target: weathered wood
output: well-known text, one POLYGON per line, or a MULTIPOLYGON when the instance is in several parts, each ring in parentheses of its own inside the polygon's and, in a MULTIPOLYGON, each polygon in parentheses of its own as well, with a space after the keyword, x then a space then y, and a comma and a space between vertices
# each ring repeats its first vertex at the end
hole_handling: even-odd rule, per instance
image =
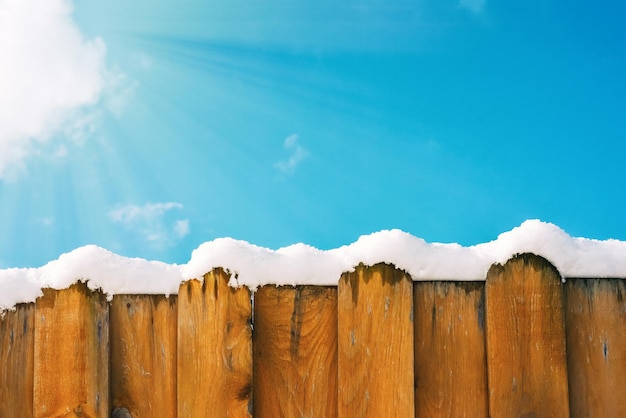
POLYGON ((250 291, 244 287, 235 289, 228 285, 229 275, 221 269, 216 269, 204 275, 204 281, 193 280, 183 283, 179 289, 178 306, 178 361, 177 365, 178 417, 251 417, 252 367, 251 324, 251 304, 250 291))
POLYGON ((407 274, 390 265, 380 264, 370 267, 360 265, 352 272, 342 274, 338 286, 338 417, 414 417, 414 370, 413 283, 407 274))
POLYGON ((626 417, 626 397, 624 393, 626 386, 626 303, 624 299, 626 288, 624 280, 616 279, 571 279, 566 282, 567 298, 566 321, 567 346, 571 417, 626 417))
POLYGON ((101 292, 91 292, 82 281, 64 290, 43 289, 44 295, 36 300, 34 352, 34 417, 106 417, 109 413, 109 330, 108 304, 101 292))
POLYGON ((176 402, 177 324, 177 311, 176 296, 165 297, 158 295, 115 295, 110 305, 111 353, 111 409, 125 408, 133 418, 150 417, 175 417, 177 412, 176 402))
POLYGON ((488 417, 487 371, 485 345, 484 302, 484 282, 418 282, 414 283, 415 337, 415 387, 416 417, 462 417, 475 418, 488 417))
POLYGON ((18 417, 25 418, 33 417, 33 377, 34 347, 34 319, 35 307, 34 303, 17 305, 15 310, 3 313, 0 319, 0 418, 7 418, 18 417))
POLYGON ((254 416, 258 418, 299 417, 337 417, 337 287, 302 286, 292 287, 276 287, 271 285, 262 287, 255 293, 254 304, 254 335, 253 339, 254 361, 254 416))
POLYGON ((496 417, 569 417, 568 387, 564 324, 563 288, 558 271, 544 258, 531 254, 522 254, 514 257, 504 265, 493 265, 488 272, 486 286, 486 323, 489 399, 490 415, 496 417))

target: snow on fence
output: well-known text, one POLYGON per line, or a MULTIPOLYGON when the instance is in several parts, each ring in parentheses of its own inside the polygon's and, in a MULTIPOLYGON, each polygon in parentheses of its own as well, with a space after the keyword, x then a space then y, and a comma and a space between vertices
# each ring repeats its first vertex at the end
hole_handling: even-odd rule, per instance
POLYGON ((486 281, 412 281, 408 274, 388 264, 360 265, 352 272, 342 274, 337 286, 262 286, 252 296, 247 287, 230 288, 228 272, 215 268, 200 281, 182 282, 177 296, 115 294, 111 301, 79 282, 64 290, 47 289, 35 303, 23 304, 5 314, 0 323, 0 418, 27 417, 319 417, 510 417, 514 416, 559 417, 626 416, 626 309, 623 279, 571 279, 563 282, 558 270, 542 257, 524 253, 489 269, 486 281))

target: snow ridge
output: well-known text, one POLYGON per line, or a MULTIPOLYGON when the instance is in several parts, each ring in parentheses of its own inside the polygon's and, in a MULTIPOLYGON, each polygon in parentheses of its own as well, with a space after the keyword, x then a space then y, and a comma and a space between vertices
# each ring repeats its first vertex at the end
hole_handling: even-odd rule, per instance
POLYGON ((542 256, 554 264, 563 277, 601 277, 626 278, 626 241, 610 240, 603 241, 572 237, 556 225, 536 220, 527 220, 518 227, 501 234, 493 241, 466 247, 453 243, 431 243, 400 230, 386 230, 363 236, 352 244, 329 250, 321 250, 301 243, 273 250, 230 238, 221 238, 202 244, 192 252, 191 258, 187 264, 179 265, 121 256, 94 245, 80 247, 39 268, 17 268, 0 270, 0 310, 13 308, 17 303, 32 302, 42 294, 42 288, 65 289, 78 280, 84 281, 92 291, 99 288, 110 298, 115 294, 177 294, 180 282, 194 278, 201 279, 205 273, 216 267, 223 267, 232 273, 231 286, 247 286, 253 290, 265 284, 284 285, 336 285, 342 273, 351 270, 360 263, 371 265, 383 262, 391 263, 410 274, 413 280, 484 280, 490 266, 494 263, 505 263, 513 254, 531 252, 542 256))

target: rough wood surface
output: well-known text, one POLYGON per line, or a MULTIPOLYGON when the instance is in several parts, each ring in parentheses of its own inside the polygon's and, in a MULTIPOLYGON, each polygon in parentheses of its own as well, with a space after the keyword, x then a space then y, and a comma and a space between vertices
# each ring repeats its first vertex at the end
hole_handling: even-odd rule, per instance
POLYGON ((486 324, 490 415, 496 417, 569 417, 569 407, 564 323, 563 288, 559 273, 547 260, 532 254, 523 254, 514 257, 503 266, 493 265, 488 272, 486 286, 486 324))
POLYGON ((158 295, 115 295, 110 305, 111 351, 111 408, 126 408, 133 418, 168 417, 176 416, 176 385, 177 311, 176 296, 165 297, 158 295))
POLYGON ((338 290, 338 417, 414 417, 414 374, 413 283, 408 275, 390 265, 379 264, 371 267, 360 265, 352 273, 344 273, 339 281, 338 290))
POLYGON ((7 311, 0 319, 0 418, 28 418, 33 416, 33 376, 34 346, 34 320, 35 304, 19 304, 14 311, 7 311))
POLYGON ((271 285, 262 287, 255 293, 254 306, 254 416, 258 418, 299 417, 337 417, 337 287, 299 286, 276 287, 271 285))
POLYGON ((626 417, 626 330, 626 287, 623 279, 571 279, 566 282, 567 295, 566 324, 571 417, 626 417))
POLYGON ((418 282, 414 283, 415 341, 416 417, 459 417, 476 418, 488 416, 487 370, 485 349, 484 282, 418 282))
POLYGON ((216 269, 205 275, 203 282, 193 280, 183 283, 179 289, 178 306, 178 362, 177 369, 178 417, 251 417, 252 367, 251 324, 251 306, 250 291, 244 287, 235 289, 228 285, 229 275, 221 269, 216 269))
POLYGON ((36 300, 34 352, 34 416, 43 418, 56 417, 106 417, 109 413, 109 330, 108 304, 101 292, 92 292, 81 282, 63 290, 43 289, 44 295, 36 300))

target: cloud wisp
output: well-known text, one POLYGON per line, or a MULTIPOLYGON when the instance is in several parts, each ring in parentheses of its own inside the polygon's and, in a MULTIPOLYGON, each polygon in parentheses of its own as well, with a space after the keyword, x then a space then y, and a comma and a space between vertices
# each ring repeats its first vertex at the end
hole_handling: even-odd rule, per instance
POLYGON ((106 66, 106 46, 102 38, 85 39, 72 17, 73 5, 71 0, 1 0, 0 5, 0 104, 0 178, 5 177, 10 168, 24 166, 24 160, 28 155, 37 153, 53 137, 62 135, 71 138, 92 130, 94 121, 93 109, 103 98, 106 91, 110 90, 110 77, 120 77, 119 71, 109 71, 106 66))
POLYGON ((296 168, 309 154, 307 150, 298 143, 298 134, 292 134, 284 140, 284 149, 290 152, 290 156, 286 160, 282 160, 274 164, 275 168, 284 174, 293 174, 296 168))
POLYGON ((479 14, 483 11, 486 1, 487 0, 459 0, 459 7, 466 9, 470 11, 475 14, 479 14))
POLYGON ((131 204, 117 207, 108 212, 108 217, 115 223, 123 225, 126 229, 137 234, 146 242, 154 248, 162 248, 171 246, 190 233, 189 219, 173 219, 170 215, 170 211, 178 211, 183 209, 183 205, 176 202, 163 202, 161 203, 147 203, 142 206, 131 204))

